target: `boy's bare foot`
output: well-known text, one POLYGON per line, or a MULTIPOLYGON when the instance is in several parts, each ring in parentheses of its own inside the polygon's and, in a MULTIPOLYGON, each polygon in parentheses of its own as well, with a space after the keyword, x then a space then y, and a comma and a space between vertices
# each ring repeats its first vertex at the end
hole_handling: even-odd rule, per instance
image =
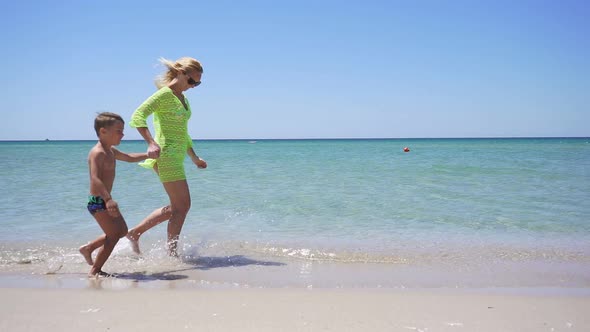
POLYGON ((92 255, 91 255, 92 253, 89 248, 85 245, 86 246, 81 246, 79 249, 80 254, 84 257, 87 263, 92 266, 93 264, 92 255))
POLYGON ((138 238, 131 235, 131 232, 129 232, 126 237, 130 242, 131 247, 134 253, 139 254, 137 255, 141 254, 138 241, 138 238))

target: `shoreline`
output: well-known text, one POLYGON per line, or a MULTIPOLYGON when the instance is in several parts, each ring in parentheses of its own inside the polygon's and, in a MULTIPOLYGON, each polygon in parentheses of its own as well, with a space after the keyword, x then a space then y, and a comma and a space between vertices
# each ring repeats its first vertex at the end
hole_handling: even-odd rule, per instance
POLYGON ((0 288, 59 289, 103 289, 107 290, 154 289, 340 289, 430 290, 445 289, 470 292, 482 291, 518 295, 579 295, 590 296, 590 272, 585 264, 574 266, 555 264, 551 266, 519 263, 481 266, 397 264, 316 262, 292 259, 265 259, 253 256, 205 256, 181 261, 167 257, 152 257, 143 260, 133 256, 119 256, 105 264, 105 271, 111 273, 116 277, 95 279, 86 277, 90 267, 77 255, 67 260, 51 260, 47 262, 15 265, 9 270, 0 271, 0 288))
MULTIPOLYGON (((125 241, 119 246, 103 268, 105 272, 117 275, 110 282, 116 289, 149 288, 167 288, 170 283, 176 288, 258 288, 331 289, 513 289, 590 289, 590 269, 585 254, 569 255, 565 253, 555 256, 526 255, 523 260, 520 255, 504 257, 498 254, 476 257, 477 251, 470 256, 460 257, 447 254, 439 257, 416 253, 416 259, 406 259, 413 256, 398 255, 398 259, 381 262, 359 261, 354 262, 314 259, 310 256, 298 257, 291 251, 281 256, 237 249, 205 250, 191 248, 179 259, 170 258, 159 246, 138 256, 133 253, 125 241)), ((21 251, 22 255, 7 254, 12 261, 6 259, 0 267, 0 287, 19 288, 85 288, 90 267, 77 250, 60 248, 50 251, 40 249, 21 251)))

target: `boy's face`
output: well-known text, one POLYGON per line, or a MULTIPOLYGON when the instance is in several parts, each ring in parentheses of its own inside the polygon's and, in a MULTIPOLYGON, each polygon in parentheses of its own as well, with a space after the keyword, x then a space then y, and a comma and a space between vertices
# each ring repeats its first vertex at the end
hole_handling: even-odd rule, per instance
POLYGON ((101 134, 101 139, 106 140, 110 144, 114 146, 119 145, 121 141, 124 136, 124 124, 117 120, 114 124, 108 127, 101 128, 100 132, 101 134))

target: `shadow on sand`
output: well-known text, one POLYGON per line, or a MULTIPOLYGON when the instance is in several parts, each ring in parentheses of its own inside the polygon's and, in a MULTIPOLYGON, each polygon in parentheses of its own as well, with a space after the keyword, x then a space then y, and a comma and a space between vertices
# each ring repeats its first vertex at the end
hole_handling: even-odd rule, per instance
POLYGON ((248 258, 242 255, 233 255, 235 256, 213 257, 190 257, 182 259, 182 263, 194 265, 196 267, 193 269, 204 270, 208 270, 216 268, 233 267, 239 267, 251 265, 266 266, 282 266, 286 265, 285 263, 265 261, 256 260, 248 258))
POLYGON ((161 281, 169 281, 187 279, 188 276, 180 274, 174 274, 179 272, 193 270, 209 270, 217 268, 240 267, 252 265, 263 266, 282 266, 286 265, 285 263, 266 261, 254 260, 241 255, 236 255, 232 256, 212 257, 185 257, 181 258, 181 262, 188 265, 192 265, 192 267, 181 269, 155 273, 140 272, 126 273, 122 273, 114 275, 114 278, 130 280, 138 282, 161 281))

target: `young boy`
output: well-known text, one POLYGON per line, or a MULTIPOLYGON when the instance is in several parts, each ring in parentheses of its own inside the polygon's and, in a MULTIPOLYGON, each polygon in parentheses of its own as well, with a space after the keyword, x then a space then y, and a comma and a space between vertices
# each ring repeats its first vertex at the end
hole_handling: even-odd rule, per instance
POLYGON ((128 162, 135 162, 144 160, 148 158, 147 153, 124 153, 113 147, 119 145, 124 135, 124 121, 119 115, 108 112, 102 112, 96 117, 94 127, 99 140, 95 146, 89 151, 88 160, 90 179, 90 192, 87 207, 105 234, 78 249, 91 267, 88 277, 111 276, 101 270, 106 261, 112 252, 119 239, 125 236, 129 230, 119 211, 117 202, 110 197, 115 177, 115 169, 116 159, 128 162), (92 251, 101 247, 94 262, 92 260, 92 251))

